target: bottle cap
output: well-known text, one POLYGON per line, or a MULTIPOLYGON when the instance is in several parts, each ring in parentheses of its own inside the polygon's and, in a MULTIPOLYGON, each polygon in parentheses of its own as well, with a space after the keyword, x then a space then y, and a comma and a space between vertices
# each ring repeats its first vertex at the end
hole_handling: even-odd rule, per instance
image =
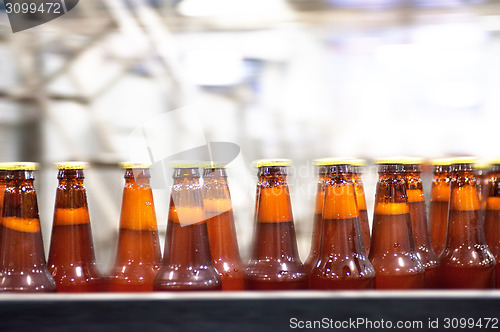
POLYGON ((173 168, 198 168, 200 167, 200 163, 199 162, 191 161, 175 161, 170 164, 170 166, 173 168))
POLYGON ((151 163, 143 162, 120 162, 119 165, 120 168, 125 169, 148 169, 152 167, 151 163))
POLYGON ((69 162, 58 162, 53 164, 60 170, 69 170, 84 169, 88 167, 88 163, 86 162, 73 161, 69 162))
POLYGON ((351 160, 351 166, 356 166, 361 167, 366 166, 367 163, 366 160, 362 159, 355 159, 351 160))
POLYGON ((289 159, 262 159, 253 162, 253 166, 258 168, 263 167, 269 167, 276 166, 276 167, 291 166, 293 162, 289 159))
POLYGON ((204 169, 224 169, 228 168, 228 165, 224 163, 220 162, 212 161, 208 161, 210 162, 205 162, 201 164, 201 167, 204 169))
POLYGON ((39 168, 39 164, 38 163, 30 162, 7 162, 3 163, 0 163, 0 170, 15 171, 31 171, 35 170, 39 168))
POLYGON ((352 163, 354 159, 350 158, 321 158, 319 159, 314 159, 313 161, 313 165, 318 166, 323 166, 342 165, 352 165, 352 163))
POLYGON ((489 160, 488 164, 491 166, 492 165, 500 165, 500 158, 497 158, 489 160))
POLYGON ((475 164, 477 160, 477 158, 475 157, 455 157, 450 159, 450 161, 452 165, 463 164, 475 164))
POLYGON ((488 161, 484 160, 477 160, 474 165, 477 170, 484 170, 488 169, 491 165, 492 164, 488 161))
POLYGON ((424 160, 423 158, 415 157, 390 157, 388 158, 376 158, 374 161, 375 164, 380 165, 389 165, 393 164, 406 165, 417 165, 422 164, 424 160))
POLYGON ((430 161, 433 166, 450 166, 452 163, 453 158, 437 158, 430 161))

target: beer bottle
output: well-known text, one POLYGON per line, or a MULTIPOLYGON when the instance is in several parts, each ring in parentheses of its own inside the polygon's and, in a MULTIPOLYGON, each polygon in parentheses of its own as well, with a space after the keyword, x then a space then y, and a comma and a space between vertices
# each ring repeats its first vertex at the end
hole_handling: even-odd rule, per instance
POLYGON ((292 165, 290 160, 261 160, 254 163, 258 169, 258 178, 255 211, 255 224, 254 237, 250 260, 245 271, 245 288, 252 290, 268 290, 305 289, 308 285, 308 278, 305 266, 301 263, 298 253, 289 190, 287 182, 287 168, 292 165))
POLYGON ((126 162, 119 164, 125 171, 125 183, 123 194, 118 244, 115 262, 108 279, 108 290, 114 292, 144 292, 153 291, 153 282, 158 272, 161 261, 161 253, 153 195, 150 183, 150 164, 126 162))
POLYGON ((451 166, 450 161, 450 157, 432 160, 434 178, 432 183, 429 219, 429 226, 430 230, 432 247, 434 252, 439 256, 444 247, 446 239, 448 216, 448 211, 450 195, 451 166))
POLYGON ((361 224, 362 235, 365 248, 367 255, 370 250, 370 243, 371 239, 370 234, 370 229, 367 209, 365 196, 364 187, 361 177, 363 168, 366 164, 366 161, 361 159, 353 159, 351 163, 353 171, 353 179, 355 187, 356 198, 361 224))
POLYGON ((244 290, 244 267, 239 252, 233 213, 230 193, 227 181, 227 177, 225 165, 214 163, 208 163, 203 165, 203 204, 207 226, 211 253, 213 264, 219 273, 222 284, 222 290, 244 290))
POLYGON ((33 172, 38 166, 34 163, 5 163, 0 166, 5 171, 6 185, 4 194, 0 233, 0 292, 24 292, 28 293, 41 292, 56 292, 55 282, 47 269, 41 234, 36 192, 33 184, 34 180, 33 172))
POLYGON ((353 178, 353 171, 349 160, 339 160, 329 166, 327 171, 328 177, 325 183, 324 195, 324 207, 322 217, 321 239, 318 259, 313 265, 310 275, 310 289, 367 289, 374 288, 375 282, 375 270, 366 255, 362 236, 360 219, 356 201, 356 196, 353 178))
POLYGON ((400 158, 390 158, 386 159, 377 159, 379 179, 377 184, 370 254, 369 258, 376 271, 375 284, 376 289, 415 289, 424 287, 424 275, 425 269, 416 252, 414 243, 404 176, 404 167, 400 158))
POLYGON ((173 175, 174 180, 171 194, 165 243, 164 257, 159 271, 153 285, 155 291, 198 291, 221 290, 222 286, 220 277, 212 262, 207 227, 206 221, 203 214, 202 191, 199 182, 200 176, 198 164, 180 163, 175 163, 173 175))
POLYGON ((489 190, 486 206, 485 219, 485 230, 488 247, 496 259, 496 288, 500 288, 500 210, 500 158, 492 162, 491 172, 489 184, 488 186, 489 190))
POLYGON ((48 267, 57 285, 57 292, 96 292, 101 290, 101 275, 96 263, 91 229, 83 171, 87 164, 83 162, 62 162, 57 164, 59 182, 56 193, 56 198, 52 232, 49 252, 48 267))
POLYGON ((445 246, 439 257, 439 278, 442 288, 461 288, 469 289, 492 288, 495 283, 495 260, 486 243, 484 229, 479 220, 479 202, 473 166, 474 159, 465 157, 452 160, 452 177, 450 185, 451 191, 447 234, 445 246))
POLYGON ((410 216, 416 252, 419 258, 422 262, 425 268, 425 288, 437 288, 437 276, 438 258, 432 248, 428 226, 426 212, 425 199, 421 177, 421 164, 423 160, 419 158, 409 158, 404 160, 405 176, 406 182, 410 216))
POLYGON ((317 159, 313 160, 313 165, 315 166, 318 176, 314 216, 313 217, 313 228, 312 233, 311 246, 309 255, 304 264, 308 273, 310 272, 313 267, 313 264, 317 261, 320 247, 321 226, 322 222, 322 216, 324 201, 325 184, 327 177, 326 172, 328 168, 329 158, 322 159, 317 159))

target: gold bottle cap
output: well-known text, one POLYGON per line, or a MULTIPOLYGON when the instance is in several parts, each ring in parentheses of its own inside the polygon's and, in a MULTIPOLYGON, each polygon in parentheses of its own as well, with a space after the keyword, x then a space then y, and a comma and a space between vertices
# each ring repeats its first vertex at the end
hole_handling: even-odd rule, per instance
POLYGON ((258 168, 263 167, 270 167, 274 166, 279 167, 288 166, 292 166, 292 161, 289 159, 260 159, 262 160, 257 160, 253 162, 253 166, 258 168))
POLYGON ((490 165, 488 166, 496 165, 500 165, 500 158, 497 158, 489 160, 488 164, 490 165))
POLYGON ((453 158, 437 158, 430 161, 433 166, 450 166, 452 163, 453 158))
POLYGON ((0 170, 13 171, 33 171, 39 168, 39 164, 38 163, 30 162, 6 162, 4 163, 0 163, 0 170))
POLYGON ((314 159, 313 161, 313 165, 318 166, 323 166, 342 165, 352 165, 352 163, 354 159, 352 158, 344 158, 340 157, 338 158, 326 158, 314 159))
POLYGON ((450 163, 451 161, 451 165, 464 164, 475 164, 477 160, 477 158, 476 157, 472 157, 466 156, 468 157, 457 157, 451 158, 450 163))
POLYGON ((119 167, 123 169, 148 169, 152 167, 151 163, 143 162, 132 162, 126 161, 128 162, 121 162, 119 163, 119 167))
POLYGON ((366 166, 367 163, 366 160, 362 159, 355 159, 351 160, 351 162, 352 167, 353 166, 357 166, 361 167, 366 166))
POLYGON ((393 164, 406 165, 418 165, 423 163, 425 159, 418 157, 391 157, 387 158, 378 158, 374 159, 374 163, 378 165, 389 165, 393 164))
POLYGON ((209 162, 205 162, 201 164, 201 167, 204 169, 224 169, 228 168, 228 165, 221 162, 211 161, 209 162))
POLYGON ((492 164, 488 161, 484 160, 477 160, 474 165, 474 167, 478 170, 487 170, 491 165, 492 164))
POLYGON ((182 169, 191 168, 198 168, 200 167, 200 163, 195 161, 175 161, 170 164, 170 166, 173 168, 178 168, 182 169))
POLYGON ((88 163, 86 162, 75 161, 72 161, 68 162, 58 162, 53 164, 60 170, 69 170, 84 169, 88 167, 88 163))

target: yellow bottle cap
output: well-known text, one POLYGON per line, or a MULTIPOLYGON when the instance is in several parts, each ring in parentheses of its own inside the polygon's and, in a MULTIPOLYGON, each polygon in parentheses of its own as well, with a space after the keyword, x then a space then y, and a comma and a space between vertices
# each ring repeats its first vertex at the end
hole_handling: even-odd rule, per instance
POLYGON ((152 167, 151 163, 143 162, 120 162, 119 165, 120 168, 125 169, 148 169, 152 167))
POLYGON ((477 158, 476 157, 472 157, 466 156, 468 157, 457 157, 451 158, 451 161, 450 161, 452 165, 463 164, 475 164, 477 160, 477 158))
POLYGON ((200 163, 195 161, 175 161, 170 164, 172 168, 179 168, 183 169, 190 168, 198 168, 200 167, 200 163))
POLYGON ((88 163, 86 162, 73 161, 69 162, 58 162, 53 164, 60 170, 69 170, 84 169, 88 167, 88 163))
POLYGON ((425 159, 418 157, 391 157, 387 158, 378 158, 374 159, 374 163, 378 165, 389 165, 393 164, 408 165, 418 165, 423 163, 425 159))
POLYGON ((262 159, 253 162, 253 166, 258 168, 261 167, 269 167, 276 166, 276 167, 291 166, 293 162, 289 159, 262 159))
POLYGON ((349 158, 321 158, 319 159, 314 159, 313 161, 313 165, 318 166, 322 166, 341 165, 352 165, 352 161, 355 159, 349 158))
POLYGON ((202 163, 201 167, 204 169, 223 169, 228 168, 228 165, 221 162, 211 161, 210 162, 206 162, 202 163))
POLYGON ((491 165, 491 163, 485 160, 477 160, 474 165, 475 168, 479 170, 484 170, 488 169, 491 165))
POLYGON ((454 158, 438 158, 431 160, 431 164, 434 166, 450 166, 452 163, 452 159, 454 158))
POLYGON ((488 162, 490 166, 493 165, 500 165, 500 158, 497 158, 489 160, 489 162, 488 162))
POLYGON ((15 171, 19 170, 20 171, 31 171, 35 170, 39 168, 39 164, 38 163, 30 162, 7 162, 3 163, 0 163, 0 170, 15 171))
POLYGON ((367 163, 366 160, 362 159, 354 159, 352 160, 351 161, 351 165, 354 166, 358 166, 363 167, 361 166, 366 166, 367 163))

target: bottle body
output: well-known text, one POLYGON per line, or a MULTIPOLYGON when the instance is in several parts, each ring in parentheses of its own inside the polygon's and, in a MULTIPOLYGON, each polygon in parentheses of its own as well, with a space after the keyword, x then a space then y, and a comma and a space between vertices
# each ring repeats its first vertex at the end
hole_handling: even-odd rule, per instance
POLYGON ((496 260, 496 288, 500 288, 500 266, 499 262, 500 258, 500 165, 494 165, 490 182, 488 186, 489 190, 486 200, 485 221, 485 228, 486 240, 489 248, 496 260))
POLYGON ((97 292, 102 290, 102 277, 96 263, 85 188, 83 181, 83 168, 77 169, 59 169, 59 183, 56 193, 56 200, 50 247, 49 252, 48 267, 57 285, 57 292, 97 292))
POLYGON ((199 184, 199 172, 197 168, 182 168, 174 168, 174 182, 171 195, 166 234, 164 256, 158 273, 154 281, 153 288, 157 291, 201 291, 222 290, 220 277, 217 270, 213 266, 210 249, 206 221, 204 217, 201 196, 201 188, 199 184))
POLYGON ((472 165, 467 163, 452 165, 452 173, 450 203, 448 222, 448 229, 445 247, 439 257, 439 274, 442 288, 455 288, 470 289, 493 288, 495 281, 495 260, 486 243, 484 230, 480 221, 479 200, 473 173, 472 165))
POLYGON ((39 219, 36 193, 33 183, 33 170, 11 170, 6 173, 7 180, 3 203, 2 217, 0 231, 0 292, 24 292, 28 293, 49 292, 56 292, 55 282, 47 269, 44 252, 39 219))
POLYGON ((414 164, 412 165, 405 165, 405 175, 407 187, 407 191, 409 210, 416 253, 423 264, 425 268, 425 288, 437 288, 438 284, 438 258, 432 248, 426 213, 425 199, 422 182, 420 176, 420 165, 414 164))
POLYGON ((211 167, 204 169, 203 200, 203 204, 209 239, 211 256, 213 264, 219 273, 221 279, 223 291, 238 290, 244 290, 244 267, 239 252, 233 213, 226 172, 224 168, 215 168, 211 167))
POLYGON ((161 260, 161 253, 153 195, 149 180, 150 176, 149 169, 142 165, 137 168, 133 165, 126 164, 125 177, 126 182, 124 186, 118 244, 115 261, 107 282, 109 292, 148 292, 153 291, 153 282, 158 272, 161 260))
POLYGON ((379 164, 379 180, 377 184, 376 197, 370 252, 369 257, 376 271, 375 284, 376 289, 418 289, 424 287, 424 277, 425 269, 416 252, 414 242, 408 204, 408 198, 406 192, 406 185, 402 173, 404 169, 401 164, 379 164))
POLYGON ((375 284, 375 270, 366 255, 363 240, 354 184, 352 180, 352 174, 347 165, 336 165, 331 167, 332 171, 329 179, 325 184, 325 194, 322 224, 321 242, 318 257, 312 268, 309 279, 311 289, 373 289, 375 284))
POLYGON ((434 177, 431 190, 431 197, 429 213, 429 224, 432 248, 436 255, 440 255, 445 246, 446 239, 450 193, 450 181, 451 177, 450 170, 451 165, 448 164, 444 165, 434 165, 434 177))
POLYGON ((288 185, 286 181, 286 165, 279 164, 270 166, 262 165, 259 169, 259 180, 257 186, 254 239, 251 257, 245 271, 245 288, 252 290, 270 290, 305 289, 308 285, 308 279, 305 266, 301 263, 298 253, 288 185))

